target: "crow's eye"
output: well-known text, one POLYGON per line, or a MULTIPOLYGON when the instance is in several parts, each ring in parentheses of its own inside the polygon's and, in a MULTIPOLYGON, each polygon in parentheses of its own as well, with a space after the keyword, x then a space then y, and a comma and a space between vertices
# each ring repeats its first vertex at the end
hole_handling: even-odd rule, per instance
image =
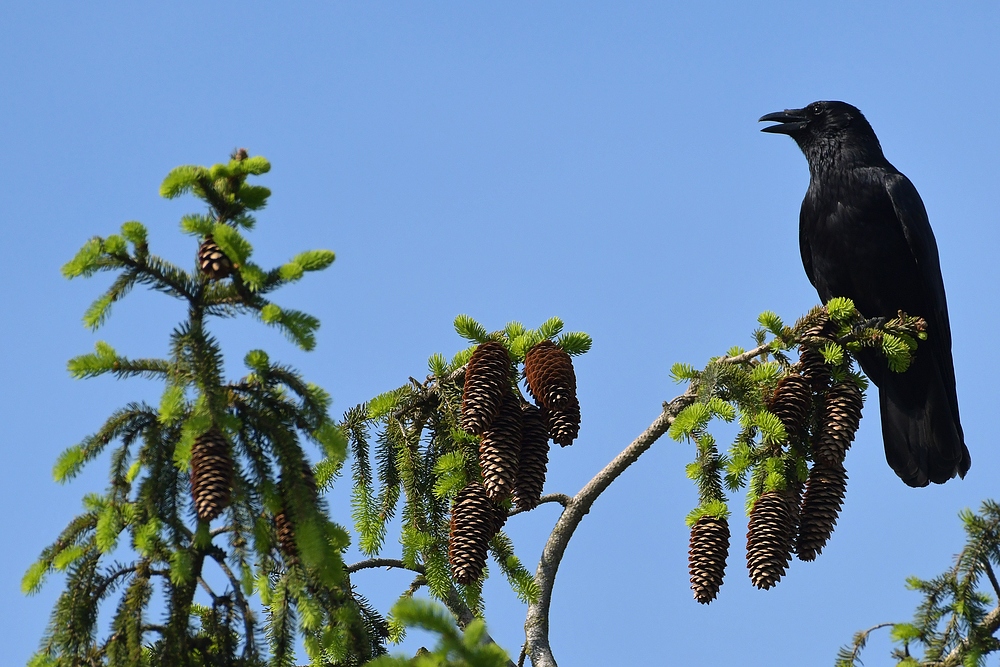
POLYGON ((814 115, 819 115, 822 111, 821 105, 815 104, 810 107, 810 112, 814 115))

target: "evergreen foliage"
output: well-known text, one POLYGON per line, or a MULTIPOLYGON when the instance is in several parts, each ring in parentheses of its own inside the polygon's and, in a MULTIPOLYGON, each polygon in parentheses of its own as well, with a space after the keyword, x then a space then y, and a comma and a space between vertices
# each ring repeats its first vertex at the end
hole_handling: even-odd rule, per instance
POLYGON ((511 664, 508 656, 500 647, 487 640, 485 625, 481 619, 473 620, 460 635, 455 625, 454 620, 447 610, 430 602, 408 598, 397 601, 392 610, 392 616, 407 626, 421 628, 437 635, 440 641, 433 652, 423 649, 413 658, 383 656, 369 663, 369 667, 506 667, 511 664))
MULTIPOLYGON (((863 347, 876 347, 883 352, 891 369, 900 372, 907 368, 918 340, 924 337, 925 321, 900 313, 897 318, 865 319, 849 299, 834 299, 824 307, 815 308, 790 328, 771 310, 759 315, 760 328, 754 334, 756 346, 751 352, 736 346, 701 370, 687 364, 674 364, 670 373, 677 382, 688 382, 693 401, 677 415, 668 433, 675 440, 695 443, 697 459, 687 467, 687 475, 698 487, 699 505, 686 516, 690 528, 707 516, 724 522, 729 516, 726 494, 746 488, 746 510, 749 515, 764 494, 781 493, 785 503, 791 503, 791 514, 783 516, 781 528, 758 521, 761 530, 781 533, 781 542, 791 551, 798 520, 798 506, 801 489, 816 458, 816 445, 831 428, 841 429, 834 434, 836 442, 843 443, 838 466, 857 426, 866 379, 854 370, 852 354, 863 347), (859 397, 857 402, 837 403, 834 425, 824 422, 826 389, 814 377, 826 373, 841 387, 850 386, 859 397), (741 427, 725 454, 709 431, 712 420, 737 421, 741 427), (801 359, 793 360, 790 354, 798 347, 801 359), (820 358, 827 368, 815 368, 820 358)), ((752 552, 760 542, 752 535, 748 537, 748 547, 752 552)), ((759 554, 747 554, 752 562, 760 562, 759 554)), ((778 554, 772 540, 769 551, 778 554)), ((775 583, 765 576, 760 582, 775 583)))
MULTIPOLYGON (((428 362, 430 373, 422 383, 414 379, 346 412, 341 425, 351 448, 353 477, 352 512, 360 550, 371 557, 384 552, 390 524, 398 515, 401 520, 399 539, 403 564, 422 573, 430 595, 446 603, 456 593, 475 615, 483 614, 482 579, 458 582, 448 566, 451 505, 457 494, 471 483, 484 483, 479 451, 482 438, 463 429, 463 392, 469 360, 480 346, 502 345, 514 367, 520 366, 531 347, 559 335, 554 343, 573 356, 584 353, 592 345, 589 335, 577 332, 562 333, 563 322, 555 317, 533 330, 516 321, 508 324, 504 329, 491 332, 468 315, 459 315, 453 323, 458 334, 475 345, 457 353, 449 360, 437 353, 428 362)), ((489 541, 489 552, 517 596, 527 602, 538 598, 534 577, 515 555, 510 538, 498 527, 494 537, 482 536, 489 541)), ((522 404, 527 402, 516 385, 524 377, 522 372, 503 381, 522 404)), ((412 598, 412 589, 402 592, 400 601, 412 598)), ((502 505, 502 512, 509 512, 509 499, 502 505)))
POLYGON ((356 665, 383 652, 386 624, 351 588, 340 553, 348 544, 347 531, 328 520, 325 504, 301 471, 309 466, 303 443, 317 444, 325 460, 316 470, 323 486, 328 485, 346 458, 346 439, 328 416, 329 396, 290 367, 273 362, 263 350, 254 350, 244 358, 249 373, 240 379, 225 378, 223 349, 207 328, 211 318, 248 314, 279 328, 302 349, 313 349, 318 321, 310 315, 277 306, 267 296, 284 285, 331 265, 333 253, 322 250, 303 252, 282 267, 266 270, 251 262, 253 248, 243 234, 256 224, 252 213, 265 207, 270 190, 246 180, 269 171, 269 162, 239 150, 229 162, 208 167, 186 166, 171 170, 160 188, 165 198, 191 193, 207 204, 207 213, 184 216, 181 230, 200 237, 211 235, 234 264, 228 280, 211 280, 196 269, 187 271, 149 252, 146 227, 137 222, 125 222, 119 234, 89 240, 62 271, 70 279, 108 271, 116 275, 109 289, 86 310, 83 323, 94 330, 106 321, 112 306, 138 284, 185 302, 188 317, 169 333, 165 358, 128 359, 103 342, 67 364, 72 377, 143 377, 162 381, 164 388, 158 407, 135 401, 114 412, 97 432, 61 454, 53 470, 57 481, 68 481, 110 446, 110 487, 84 498, 84 509, 26 572, 22 589, 35 593, 52 570, 66 573, 66 584, 33 665, 178 665, 292 665, 297 642, 303 641, 314 665, 356 665), (192 497, 192 451, 208 438, 213 447, 208 470, 213 479, 205 517, 213 522, 198 521, 192 497), (285 517, 286 533, 294 533, 294 555, 280 548, 274 518, 285 517), (205 578, 211 566, 229 582, 225 591, 212 590, 205 578), (98 627, 99 608, 112 606, 110 628, 98 627), (247 599, 256 593, 265 606, 263 619, 247 599), (165 607, 162 619, 152 610, 165 607))
POLYGON ((953 566, 943 573, 928 580, 911 577, 907 579, 907 587, 921 594, 922 599, 916 610, 913 620, 907 623, 885 623, 855 634, 851 644, 841 648, 837 657, 836 667, 857 667, 861 665, 860 655, 872 631, 890 626, 891 638, 896 645, 891 654, 899 665, 914 667, 974 667, 984 665, 988 656, 1000 651, 1000 640, 995 636, 1000 626, 1000 586, 994 569, 1000 565, 1000 502, 985 500, 977 513, 967 509, 959 513, 966 536, 965 546, 955 557, 953 566))
MULTIPOLYGON (((116 234, 88 241, 62 271, 69 278, 112 272, 112 285, 84 311, 84 326, 98 329, 136 284, 184 302, 188 316, 169 333, 164 357, 129 359, 102 341, 67 364, 73 378, 136 377, 160 381, 164 390, 155 405, 134 401, 113 412, 98 430, 58 456, 53 472, 57 482, 69 482, 89 463, 110 450, 109 488, 83 497, 83 508, 23 576, 23 591, 37 593, 50 573, 62 572, 66 583, 32 666, 288 666, 302 643, 313 665, 497 667, 513 663, 485 632, 482 591, 488 554, 520 600, 547 615, 555 567, 529 572, 502 528, 508 517, 554 500, 563 504, 561 548, 598 494, 664 432, 695 446, 695 460, 686 468, 700 499, 686 519, 692 531, 688 561, 697 600, 706 604, 717 596, 728 558, 730 495, 745 489, 750 523, 748 562, 755 585, 767 588, 784 573, 798 531, 800 558, 814 559, 833 529, 846 486, 843 458, 858 423, 866 380, 854 370, 853 357, 862 346, 880 349, 892 371, 906 371, 926 325, 915 317, 865 319, 848 299, 834 299, 789 326, 770 310, 761 314, 752 350, 734 347, 702 368, 675 363, 670 376, 689 385, 686 393, 666 404, 659 420, 576 496, 542 495, 550 440, 565 445, 575 439, 581 419, 571 358, 590 351, 592 339, 552 317, 533 330, 515 321, 493 332, 466 314, 455 318, 455 331, 472 345, 450 357, 431 355, 425 381, 413 379, 347 411, 339 424, 329 418, 330 395, 260 349, 245 354, 246 376, 226 378, 222 345, 209 332, 210 319, 248 315, 280 331, 304 351, 314 349, 319 321, 310 314, 282 307, 269 298, 278 288, 332 265, 334 253, 324 250, 303 251, 281 266, 267 269, 255 264, 248 236, 271 191, 246 179, 268 172, 269 162, 240 150, 225 164, 177 167, 161 184, 163 197, 196 196, 208 210, 182 217, 181 230, 199 242, 198 264, 188 271, 149 252, 147 228, 131 220, 116 234), (412 570, 417 576, 385 617, 352 588, 350 573, 384 565, 412 570), (346 567, 347 530, 331 521, 322 493, 333 484, 351 456, 352 516, 360 550, 371 559, 346 567), (385 656, 385 643, 400 642, 409 626, 436 633, 439 645, 410 659, 385 656), (715 420, 739 424, 729 448, 721 447, 710 429, 715 420), (483 500, 456 522, 455 499, 477 488, 483 500), (457 524, 466 525, 459 573, 450 557, 457 524), (380 558, 398 522, 399 558, 380 558), (303 444, 318 446, 322 458, 311 466, 303 444), (413 597, 422 588, 447 607, 413 597), (217 577, 227 582, 221 592, 209 586, 217 577), (523 457, 526 436, 537 446, 523 457)), ((1000 562, 1000 505, 987 501, 979 512, 961 514, 969 540, 952 569, 937 578, 908 582, 925 597, 912 622, 892 625, 896 660, 909 665, 977 665, 999 649, 1000 587, 992 567, 1000 562)), ((839 667, 857 666, 870 629, 837 656, 839 667)), ((540 643, 529 632, 525 649, 534 659, 540 643)))

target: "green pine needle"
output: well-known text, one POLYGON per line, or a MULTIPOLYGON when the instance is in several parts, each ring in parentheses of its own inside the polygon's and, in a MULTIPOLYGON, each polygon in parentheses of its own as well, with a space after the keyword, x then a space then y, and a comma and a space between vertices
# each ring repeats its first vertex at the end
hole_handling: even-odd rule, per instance
POLYGON ((772 311, 763 311, 758 318, 758 322, 767 330, 774 335, 779 336, 781 335, 784 327, 784 325, 780 317, 772 311))
POLYGON ((564 324, 560 318, 556 317, 552 317, 540 325, 536 331, 542 340, 555 338, 562 331, 564 324))
POLYGON ((472 342, 480 344, 487 342, 489 338, 488 334, 484 326, 468 315, 460 314, 454 319, 454 327, 457 333, 463 338, 472 342))
POLYGON ((849 322, 855 317, 856 311, 854 302, 850 299, 842 297, 836 297, 829 300, 826 305, 827 310, 831 319, 838 324, 844 324, 849 322))
POLYGON ((571 356, 576 356, 581 355, 587 352, 591 349, 593 342, 592 337, 583 332, 568 332, 556 338, 555 343, 571 356))
POLYGON ((678 383, 691 380, 696 379, 700 376, 700 372, 691 365, 679 362, 672 365, 669 374, 672 380, 678 383))
POLYGON ((292 261, 302 267, 304 271, 311 272, 323 270, 330 266, 335 260, 335 254, 332 250, 314 250, 306 251, 295 256, 292 261))

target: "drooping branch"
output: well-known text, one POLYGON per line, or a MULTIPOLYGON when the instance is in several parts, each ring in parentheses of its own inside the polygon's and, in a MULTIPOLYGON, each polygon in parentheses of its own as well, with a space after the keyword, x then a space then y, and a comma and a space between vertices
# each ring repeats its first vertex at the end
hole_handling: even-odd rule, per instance
MULTIPOLYGON (((569 542, 577 527, 597 499, 613 482, 663 435, 667 432, 677 415, 696 400, 698 385, 693 380, 684 393, 665 403, 661 414, 629 445, 599 472, 572 498, 564 502, 565 497, 558 493, 552 500, 563 504, 565 508, 554 526, 544 547, 535 576, 539 589, 539 600, 529 605, 525 623, 527 653, 531 658, 533 667, 557 667, 549 641, 549 617, 552 591, 557 571, 569 542)), ((752 349, 734 356, 724 356, 715 360, 716 364, 745 364, 771 351, 770 344, 762 344, 752 349)))
MULTIPOLYGON (((464 630, 476 617, 454 586, 450 586, 444 603, 454 617, 459 628, 464 630)), ((371 569, 381 567, 403 569, 414 572, 421 575, 425 575, 425 568, 419 564, 411 567, 399 559, 387 558, 370 558, 347 566, 345 571, 349 574, 365 569, 371 569)), ((482 643, 496 644, 495 640, 490 636, 488 632, 484 632, 482 643)), ((512 661, 508 661, 509 667, 516 667, 512 661)))
MULTIPOLYGON (((958 667, 964 663, 964 660, 972 644, 970 640, 967 638, 960 641, 948 654, 943 660, 937 663, 931 663, 928 667, 958 667)), ((997 606, 987 614, 977 626, 977 630, 984 636, 992 636, 1000 627, 1000 606, 997 606)))
MULTIPOLYGON (((539 588, 539 596, 536 602, 529 604, 525 625, 527 649, 534 667, 555 667, 557 663, 552 653, 549 641, 549 617, 552 592, 556 574, 568 544, 577 527, 602 492, 661 437, 669 428, 678 414, 695 400, 695 386, 693 382, 686 392, 665 403, 662 412, 645 431, 608 464, 569 501, 551 532, 542 552, 535 578, 539 588)), ((763 352, 758 349, 750 358, 763 352)))

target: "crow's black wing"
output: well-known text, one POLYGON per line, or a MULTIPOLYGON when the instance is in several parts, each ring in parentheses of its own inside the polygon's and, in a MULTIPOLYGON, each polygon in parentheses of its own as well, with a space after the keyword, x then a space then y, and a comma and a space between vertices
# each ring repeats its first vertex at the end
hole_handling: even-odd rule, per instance
POLYGON ((916 189, 906 176, 897 172, 885 175, 885 186, 917 267, 917 274, 921 283, 920 287, 924 302, 930 306, 930 312, 911 314, 923 316, 928 322, 936 349, 946 350, 950 360, 951 337, 946 298, 940 266, 937 246, 924 205, 916 189))

